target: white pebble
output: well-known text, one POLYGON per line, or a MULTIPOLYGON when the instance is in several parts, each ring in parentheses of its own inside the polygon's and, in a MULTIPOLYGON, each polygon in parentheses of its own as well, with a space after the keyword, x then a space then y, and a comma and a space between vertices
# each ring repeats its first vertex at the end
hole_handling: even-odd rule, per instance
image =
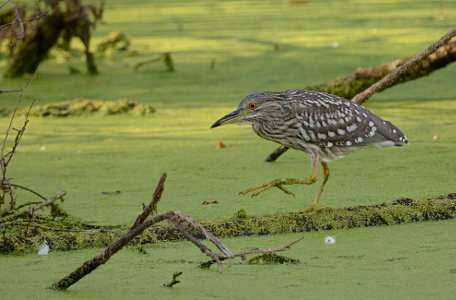
POLYGON ((37 254, 40 255, 44 255, 42 256, 48 255, 49 251, 49 246, 47 240, 44 240, 43 244, 40 247, 37 254))
POLYGON ((325 244, 335 244, 336 242, 335 237, 329 236, 325 237, 324 240, 325 244))

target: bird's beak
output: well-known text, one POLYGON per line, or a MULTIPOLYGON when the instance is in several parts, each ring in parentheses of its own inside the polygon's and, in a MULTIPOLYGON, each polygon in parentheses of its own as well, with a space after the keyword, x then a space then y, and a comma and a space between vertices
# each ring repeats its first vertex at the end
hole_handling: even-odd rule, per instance
POLYGON ((226 115, 215 122, 210 128, 214 128, 222 125, 231 123, 235 123, 241 120, 241 118, 246 114, 239 110, 236 110, 226 115))

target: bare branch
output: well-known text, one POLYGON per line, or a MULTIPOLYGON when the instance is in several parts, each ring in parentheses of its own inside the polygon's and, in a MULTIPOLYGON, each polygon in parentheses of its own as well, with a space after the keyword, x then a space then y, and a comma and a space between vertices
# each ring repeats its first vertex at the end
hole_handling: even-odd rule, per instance
POLYGON ((0 94, 7 93, 12 93, 21 92, 22 90, 23 89, 19 89, 15 90, 0 90, 0 94))
POLYGON ((48 199, 44 197, 44 196, 33 190, 29 188, 22 186, 23 185, 13 184, 11 182, 10 186, 17 188, 19 188, 30 192, 34 194, 44 200, 48 200, 48 199))
POLYGON ((6 173, 7 167, 14 153, 23 133, 28 122, 28 117, 31 107, 31 105, 29 109, 28 113, 27 113, 25 122, 21 130, 18 130, 12 150, 6 155, 4 155, 4 152, 9 133, 11 129, 14 118, 21 101, 24 93, 27 88, 35 77, 39 69, 36 69, 34 73, 24 87, 22 88, 15 107, 12 114, 11 119, 4 138, 1 151, 0 160, 0 165, 2 173, 2 177, 0 183, 0 187, 3 193, 0 199, 0 207, 4 200, 5 194, 9 193, 10 197, 10 210, 14 209, 14 205, 15 201, 12 188, 8 178, 7 179, 6 173))
POLYGON ((390 86, 399 78, 404 74, 411 68, 425 58, 450 41, 456 34, 456 27, 454 27, 443 36, 439 40, 428 47, 424 51, 420 53, 398 68, 362 92, 356 95, 351 101, 355 103, 361 104, 372 96, 372 95, 380 90, 390 86))
POLYGON ((13 4, 16 16, 15 19, 17 24, 18 22, 21 30, 21 34, 18 36, 18 40, 22 40, 23 39, 25 34, 25 30, 23 22, 21 19, 20 15, 19 10, 14 0, 11 0, 12 4, 13 4))
POLYGON ((0 9, 10 1, 8 0, 7 0, 2 4, 0 5, 0 9))
POLYGON ((1 166, 3 170, 4 164, 4 150, 8 136, 10 130, 12 126, 12 123, 14 119, 16 113, 22 99, 24 93, 27 88, 35 77, 38 71, 38 69, 36 69, 36 70, 31 77, 24 87, 25 88, 22 88, 15 108, 13 111, 9 126, 6 132, 2 147, 1 154, 1 166))
POLYGON ((17 18, 13 21, 9 23, 4 24, 0 26, 0 31, 6 30, 5 29, 8 27, 15 24, 21 24, 38 19, 48 14, 50 12, 48 11, 44 11, 38 15, 29 17, 30 18, 22 19, 17 19, 17 18))
POLYGON ((305 237, 301 237, 296 240, 282 247, 274 249, 254 249, 232 254, 231 256, 227 256, 219 255, 218 256, 219 261, 212 260, 205 262, 200 265, 200 267, 204 267, 206 268, 216 262, 220 265, 220 261, 233 258, 236 257, 241 257, 243 261, 244 259, 245 261, 245 256, 251 254, 272 253, 284 251, 288 250, 295 244, 301 241, 305 237))
POLYGON ((65 191, 61 191, 57 193, 56 196, 51 198, 46 201, 42 202, 39 204, 31 208, 27 211, 30 216, 33 216, 34 212, 52 203, 56 200, 58 199, 62 199, 62 197, 66 195, 66 193, 65 191))
POLYGON ((167 176, 166 172, 164 173, 163 173, 161 177, 154 193, 151 201, 149 205, 143 209, 143 213, 139 215, 137 219, 134 224, 130 230, 139 224, 144 222, 149 215, 150 214, 156 212, 158 203, 164 190, 164 184, 166 180, 167 176))

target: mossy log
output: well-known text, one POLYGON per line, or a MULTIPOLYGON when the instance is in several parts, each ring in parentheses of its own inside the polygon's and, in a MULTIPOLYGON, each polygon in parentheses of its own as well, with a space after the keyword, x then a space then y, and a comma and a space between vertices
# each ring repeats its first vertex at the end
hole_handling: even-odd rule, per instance
MULTIPOLYGON (((451 219, 456 218, 456 192, 448 195, 430 199, 415 200, 407 198, 401 198, 389 204, 385 203, 377 205, 342 208, 329 208, 316 213, 300 213, 296 212, 282 213, 260 216, 247 216, 242 210, 231 218, 217 221, 199 221, 202 225, 219 238, 243 236, 290 233, 364 227, 418 222, 451 219)), ((157 226, 149 230, 157 240, 175 240, 183 238, 178 231, 170 226, 157 226)), ((192 232, 196 236, 202 239, 202 236, 192 232)))
MULTIPOLYGON (((304 89, 319 91, 337 95, 346 99, 350 99, 359 93, 363 91, 415 56, 412 56, 399 59, 373 67, 367 68, 358 68, 354 73, 341 77, 335 79, 322 84, 307 87, 304 89)), ((428 75, 434 71, 444 67, 456 60, 456 41, 447 44, 441 47, 435 52, 424 59, 398 80, 394 85, 416 79, 428 75)))
POLYGON ((45 59, 48 52, 57 42, 59 36, 64 26, 64 19, 62 14, 49 14, 42 17, 41 22, 37 23, 35 29, 30 34, 26 35, 19 48, 11 60, 5 72, 5 76, 10 77, 19 77, 27 73, 33 73, 37 68, 41 61, 45 59))
MULTIPOLYGON (((326 209, 316 213, 299 213, 295 212, 281 213, 259 216, 248 216, 242 209, 231 218, 213 221, 199 221, 205 228, 219 238, 230 237, 303 232, 337 229, 354 228, 452 219, 456 218, 456 193, 429 199, 422 199, 416 200, 405 198, 399 199, 391 203, 367 206, 359 206, 344 208, 326 209)), ((90 226, 70 216, 51 213, 51 217, 35 216, 33 222, 25 215, 18 219, 5 222, 0 221, 6 228, 2 239, 0 235, 0 253, 24 253, 36 251, 44 238, 48 241, 52 251, 65 251, 88 248, 105 247, 116 240, 119 236, 127 232, 127 228, 100 226, 90 226)), ((172 241, 185 239, 184 235, 173 225, 155 225, 147 230, 140 236, 132 240, 131 244, 140 247, 144 244, 160 241, 172 241)), ((204 238, 201 233, 190 231, 196 238, 204 238)))

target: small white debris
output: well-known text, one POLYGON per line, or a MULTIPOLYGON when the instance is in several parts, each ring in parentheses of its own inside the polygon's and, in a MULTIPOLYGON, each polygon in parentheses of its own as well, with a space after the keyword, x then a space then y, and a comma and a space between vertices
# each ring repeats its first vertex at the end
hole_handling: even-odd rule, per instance
POLYGON ((335 237, 331 236, 326 236, 324 239, 325 244, 335 244, 336 242, 336 241, 335 237))
POLYGON ((331 47, 335 49, 338 48, 339 48, 340 44, 337 42, 335 41, 331 43, 331 47))
POLYGON ((346 144, 347 146, 351 146, 352 144, 352 142, 351 141, 347 141, 346 144))
POLYGON ((393 133, 397 133, 396 129, 393 129, 393 133))
POLYGON ((40 247, 37 253, 39 255, 44 255, 42 256, 48 255, 49 251, 49 246, 47 240, 44 240, 43 244, 40 247))
POLYGON ((44 146, 42 146, 38 149, 41 151, 45 151, 46 149, 46 147, 44 146))
POLYGON ((374 126, 374 123, 371 121, 369 121, 369 126, 372 127, 374 126))

